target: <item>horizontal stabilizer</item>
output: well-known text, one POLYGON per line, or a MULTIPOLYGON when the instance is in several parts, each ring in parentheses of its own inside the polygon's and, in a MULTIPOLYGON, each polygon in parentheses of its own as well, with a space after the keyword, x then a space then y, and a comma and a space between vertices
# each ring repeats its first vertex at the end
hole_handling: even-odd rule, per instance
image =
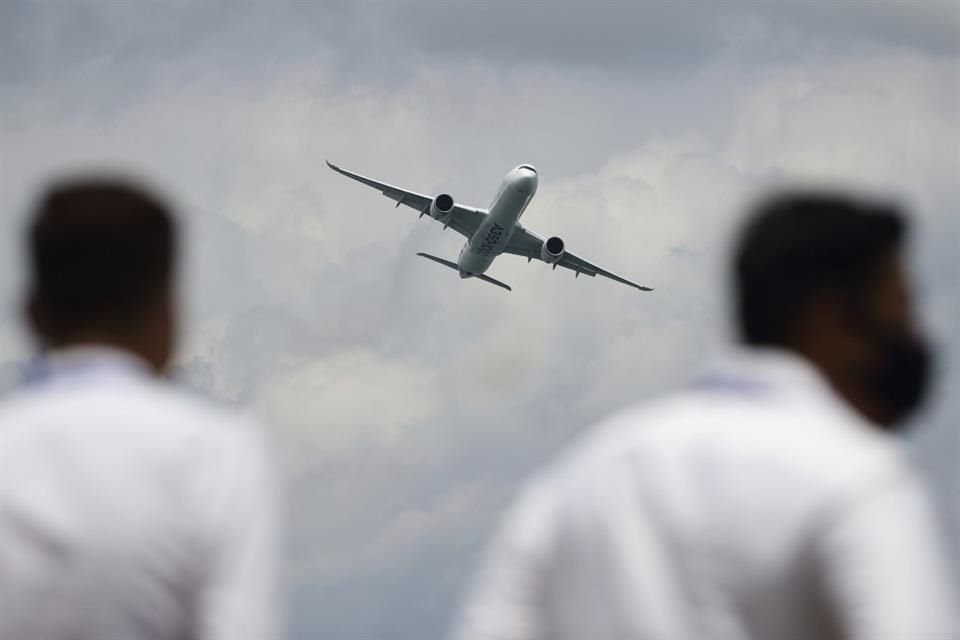
POLYGON ((502 288, 508 291, 512 291, 512 288, 508 285, 502 282, 483 274, 471 276, 479 279, 497 286, 502 288))
POLYGON ((458 272, 459 272, 459 266, 455 263, 432 255, 420 252, 417 255, 433 261, 448 267, 458 272))
MULTIPOLYGON (((420 252, 416 255, 430 260, 454 270, 460 273, 460 268, 456 263, 425 253, 420 252)), ((476 274, 470 276, 498 286, 508 291, 512 291, 511 287, 504 283, 483 274, 476 274)))

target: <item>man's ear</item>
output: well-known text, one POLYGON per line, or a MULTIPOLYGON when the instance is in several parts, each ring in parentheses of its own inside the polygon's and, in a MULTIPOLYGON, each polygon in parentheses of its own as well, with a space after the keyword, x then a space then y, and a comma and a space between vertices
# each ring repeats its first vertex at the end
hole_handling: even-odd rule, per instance
POLYGON ((40 295, 36 290, 31 288, 24 298, 23 307, 23 313, 26 324, 36 340, 45 345, 53 342, 54 338, 49 313, 40 295))
POLYGON ((178 333, 177 297, 173 285, 167 285, 157 298, 152 309, 149 314, 152 319, 150 354, 149 358, 157 372, 162 373, 166 371, 175 355, 178 333))
POLYGON ((810 296, 799 310, 793 324, 799 331, 797 337, 806 342, 812 341, 817 342, 832 338, 845 324, 840 307, 840 302, 832 292, 818 291, 810 296))
POLYGON ((824 367, 831 369, 849 356, 848 350, 852 342, 850 337, 861 329, 852 310, 853 306, 839 291, 824 290, 813 293, 798 311, 793 321, 794 328, 791 343, 797 350, 811 357, 824 367))

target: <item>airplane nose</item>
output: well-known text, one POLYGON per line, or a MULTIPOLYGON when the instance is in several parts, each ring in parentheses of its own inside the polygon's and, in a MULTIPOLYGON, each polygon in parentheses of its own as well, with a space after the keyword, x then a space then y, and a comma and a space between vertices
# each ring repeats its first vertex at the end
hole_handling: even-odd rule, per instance
POLYGON ((531 168, 525 167, 518 168, 519 175, 516 181, 517 188, 523 193, 532 193, 537 189, 538 177, 536 171, 531 168))

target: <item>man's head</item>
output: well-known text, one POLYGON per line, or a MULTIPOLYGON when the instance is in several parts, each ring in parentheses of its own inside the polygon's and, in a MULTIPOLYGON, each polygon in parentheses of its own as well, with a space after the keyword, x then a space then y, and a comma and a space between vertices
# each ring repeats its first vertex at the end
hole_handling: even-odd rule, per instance
POLYGON ((929 352, 916 327, 903 260, 906 224, 896 207, 861 202, 837 194, 782 194, 762 203, 745 229, 737 250, 734 269, 737 318, 742 341, 749 345, 788 348, 808 358, 826 375, 839 393, 858 411, 877 424, 892 427, 922 402, 929 378, 929 352))
POLYGON ((144 358, 160 373, 168 365, 174 347, 175 321, 173 282, 176 253, 176 233, 174 220, 166 205, 158 198, 141 187, 126 182, 109 179, 87 179, 61 182, 52 186, 40 201, 29 226, 29 264, 31 281, 27 309, 31 328, 44 346, 55 349, 84 344, 104 344, 128 350, 144 358))

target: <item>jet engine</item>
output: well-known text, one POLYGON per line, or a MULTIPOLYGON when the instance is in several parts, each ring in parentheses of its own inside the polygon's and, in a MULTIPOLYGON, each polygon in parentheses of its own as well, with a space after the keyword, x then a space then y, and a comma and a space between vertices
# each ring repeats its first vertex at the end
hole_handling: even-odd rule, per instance
POLYGON ((454 207, 454 199, 448 194, 440 194, 434 198, 430 206, 430 214, 434 219, 441 220, 446 218, 452 211, 454 207))
POLYGON ((555 236, 549 238, 542 244, 541 251, 541 259, 548 264, 555 264, 563 257, 565 250, 564 241, 560 238, 555 236))

